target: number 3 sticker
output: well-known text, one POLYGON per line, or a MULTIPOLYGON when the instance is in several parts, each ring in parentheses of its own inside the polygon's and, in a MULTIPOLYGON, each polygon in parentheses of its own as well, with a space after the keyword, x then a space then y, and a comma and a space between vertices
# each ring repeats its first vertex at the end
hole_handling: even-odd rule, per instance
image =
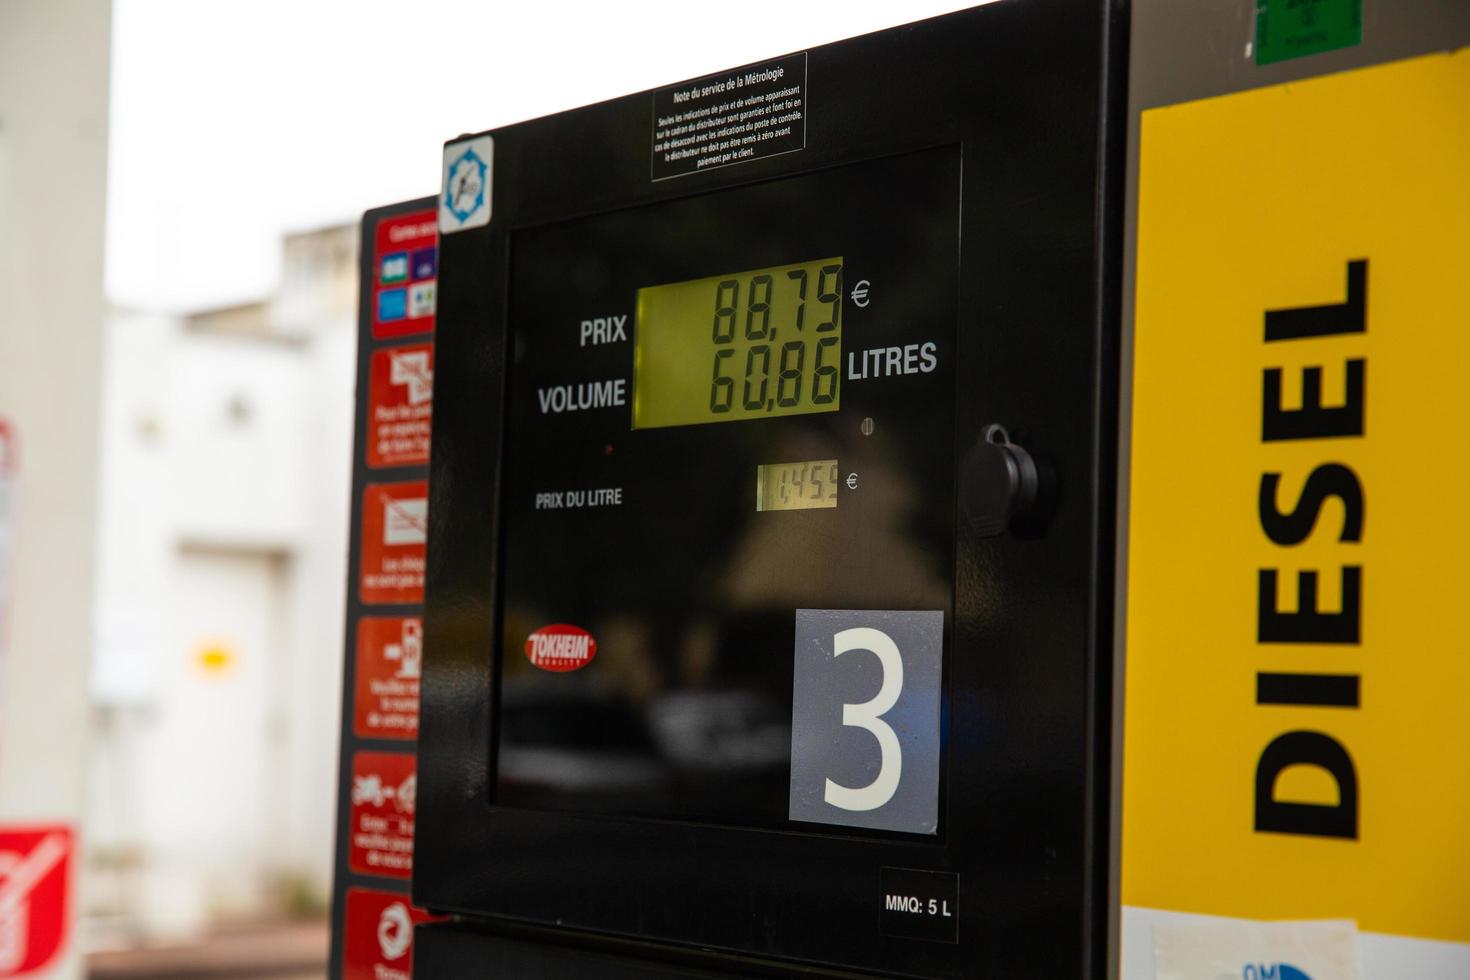
POLYGON ((943 612, 933 611, 797 610, 793 676, 793 719, 789 816, 792 820, 927 834, 937 833, 943 612))
POLYGON ((862 728, 872 733, 877 740, 881 753, 878 776, 867 786, 856 788, 845 787, 828 778, 825 782, 824 800, 829 803, 848 811, 868 811, 877 809, 890 801, 898 787, 902 770, 902 751, 897 735, 881 717, 898 701, 903 686, 903 661, 899 649, 888 635, 872 627, 854 627, 840 632, 834 636, 834 657, 856 650, 868 650, 876 655, 882 667, 882 681, 879 691, 871 700, 861 704, 843 705, 842 725, 862 728))

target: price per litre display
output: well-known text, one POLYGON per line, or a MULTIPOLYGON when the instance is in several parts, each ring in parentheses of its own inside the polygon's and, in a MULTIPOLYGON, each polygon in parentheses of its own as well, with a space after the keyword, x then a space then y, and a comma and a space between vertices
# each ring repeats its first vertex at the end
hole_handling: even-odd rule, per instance
POLYGON ((639 289, 635 327, 633 428, 652 428, 836 411, 840 404, 841 327, 843 259, 835 257, 639 289))
POLYGON ((785 463, 763 464, 757 467, 756 510, 762 511, 793 510, 819 508, 833 508, 837 507, 838 461, 833 459, 785 463))

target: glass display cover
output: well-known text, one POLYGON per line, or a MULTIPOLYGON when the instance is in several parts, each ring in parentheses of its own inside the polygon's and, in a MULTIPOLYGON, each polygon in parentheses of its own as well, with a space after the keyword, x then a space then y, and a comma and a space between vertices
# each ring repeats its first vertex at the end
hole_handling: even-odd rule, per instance
MULTIPOLYGON (((958 148, 944 147, 708 192, 510 233, 508 391, 500 523, 500 644, 494 753, 497 806, 810 829, 792 816, 820 812, 822 778, 855 790, 898 776, 898 760, 874 738, 890 723, 902 739, 913 719, 926 719, 934 732, 929 759, 939 757, 939 657, 952 621, 960 161, 958 148), (866 727, 843 727, 843 706, 809 701, 841 689, 854 704, 876 697, 882 660, 873 652, 847 654, 798 672, 793 658, 801 627, 818 639, 866 609, 854 637, 884 631, 903 647, 903 696, 866 727), (796 804, 793 787, 808 762, 793 767, 793 711, 800 731, 830 726, 833 742, 872 770, 812 771, 817 799, 796 804), (934 693, 910 704, 920 683, 934 693)), ((888 807, 936 814, 937 786, 915 793, 905 781, 888 807)), ((935 817, 879 823, 853 810, 855 826, 933 834, 935 817)), ((919 767, 903 743, 903 780, 919 767)), ((811 766, 840 764, 808 753, 811 766)))

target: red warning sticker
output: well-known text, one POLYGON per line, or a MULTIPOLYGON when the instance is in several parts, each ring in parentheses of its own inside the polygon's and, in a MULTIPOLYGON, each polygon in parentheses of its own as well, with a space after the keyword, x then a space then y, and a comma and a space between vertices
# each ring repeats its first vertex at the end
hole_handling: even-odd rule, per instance
POLYGON ((423 601, 423 582, 426 549, 428 500, 426 480, 385 484, 369 484, 364 492, 360 546, 360 597, 364 603, 417 603, 423 601))
POLYGON ((375 339, 386 339, 428 333, 434 329, 437 277, 437 211, 427 210, 384 219, 379 222, 376 231, 371 291, 372 334, 375 339))
POLYGON ((70 828, 65 826, 0 827, 0 977, 22 976, 41 970, 60 954, 66 942, 68 917, 68 887, 74 838, 70 828))
POLYGON ((416 760, 412 754, 371 752, 358 752, 353 756, 350 808, 350 836, 348 852, 348 867, 355 872, 407 879, 411 877, 416 797, 416 760))
POLYGON ((382 467, 424 464, 428 462, 432 406, 433 343, 420 343, 374 351, 371 360, 369 379, 369 408, 367 442, 367 461, 369 466, 382 467))
POLYGON ((408 980, 412 975, 413 926, 418 923, 442 920, 411 904, 408 896, 368 889, 352 888, 347 891, 341 980, 408 980))
POLYGON ((354 734, 362 738, 416 739, 418 727, 420 666, 422 650, 422 623, 418 617, 365 617, 359 620, 357 630, 354 711, 354 734))
POLYGON ((596 657, 597 645, 591 634, 577 626, 565 624, 553 624, 540 628, 529 635, 525 647, 526 656, 533 666, 552 672, 567 672, 577 670, 585 666, 596 657))

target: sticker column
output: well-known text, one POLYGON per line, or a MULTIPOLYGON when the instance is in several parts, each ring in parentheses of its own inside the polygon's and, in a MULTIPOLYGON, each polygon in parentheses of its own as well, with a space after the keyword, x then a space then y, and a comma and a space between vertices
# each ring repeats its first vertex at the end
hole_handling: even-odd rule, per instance
POLYGON ((437 237, 435 201, 428 199, 368 211, 363 217, 351 530, 339 779, 331 976, 344 979, 405 980, 412 975, 413 925, 429 917, 410 903, 416 797, 416 768, 427 513, 427 470, 432 412, 437 237))

